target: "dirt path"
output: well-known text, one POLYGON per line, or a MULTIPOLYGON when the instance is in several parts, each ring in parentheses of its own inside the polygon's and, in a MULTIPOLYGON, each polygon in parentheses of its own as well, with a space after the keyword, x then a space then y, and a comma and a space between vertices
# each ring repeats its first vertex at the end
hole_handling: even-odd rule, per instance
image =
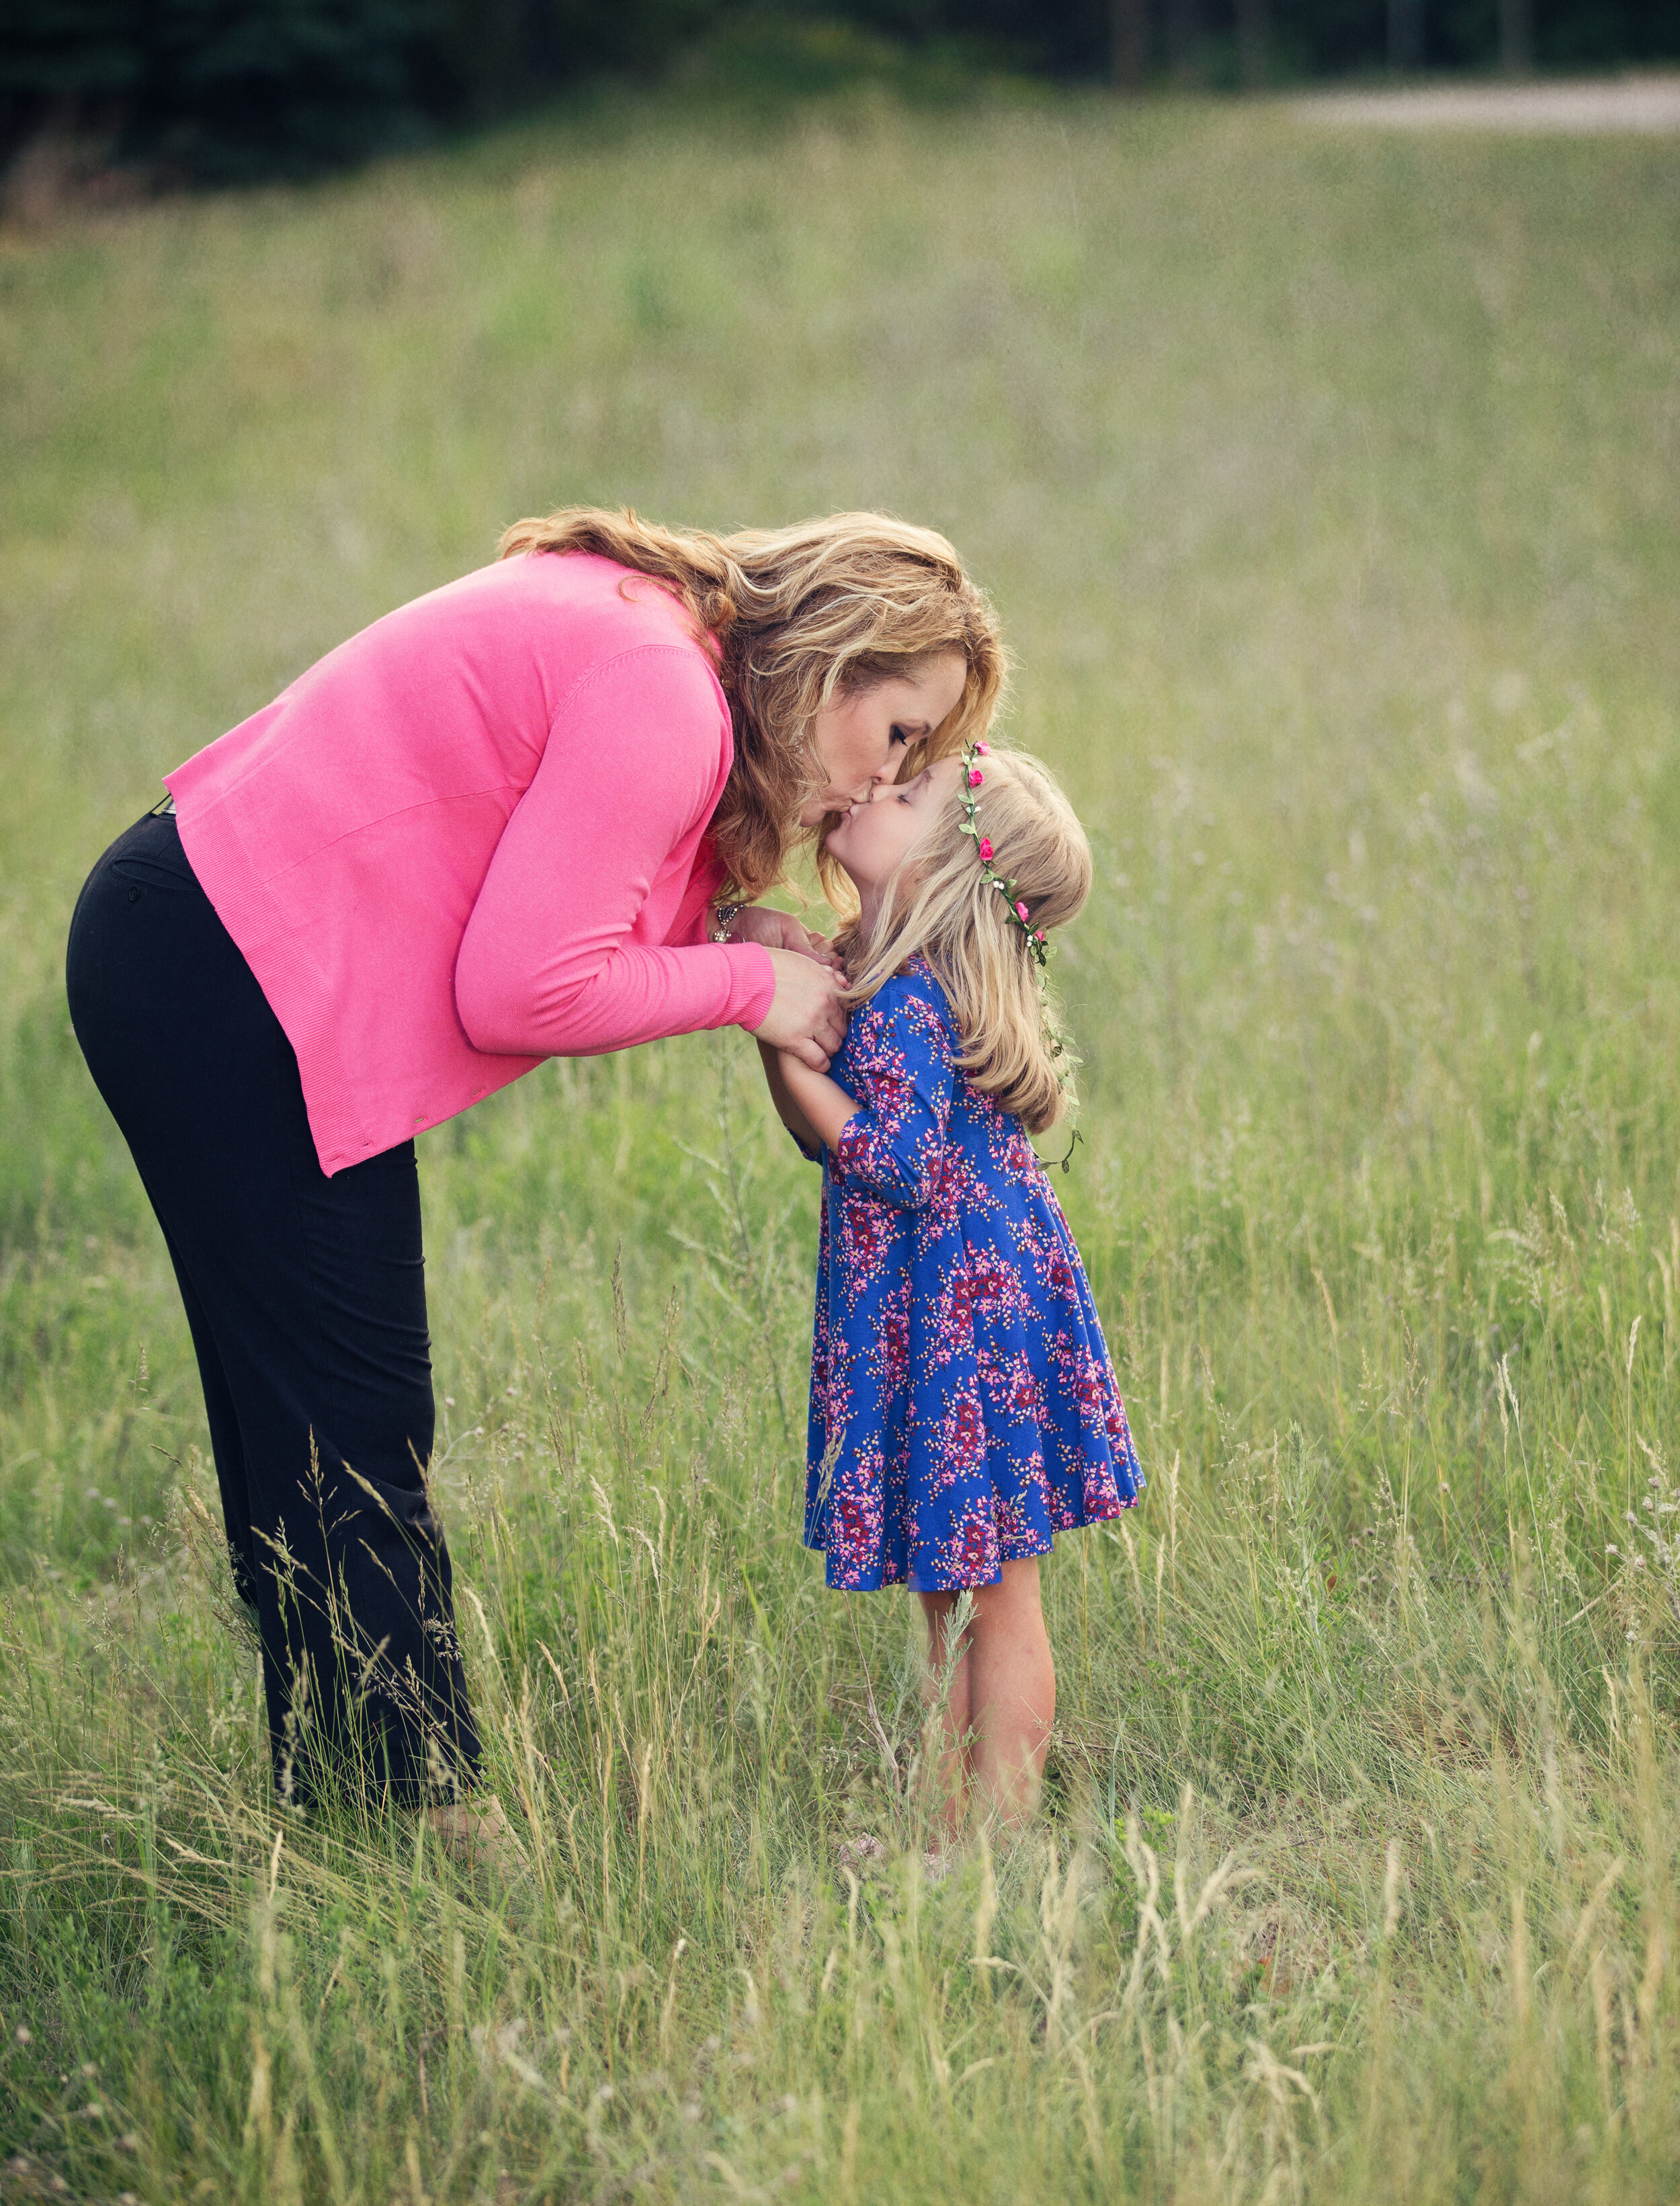
POLYGON ((1307 97, 1290 103, 1296 117, 1313 122, 1400 128, 1465 128, 1530 133, 1602 133, 1680 134, 1680 74, 1630 75, 1612 79, 1466 85, 1307 97))

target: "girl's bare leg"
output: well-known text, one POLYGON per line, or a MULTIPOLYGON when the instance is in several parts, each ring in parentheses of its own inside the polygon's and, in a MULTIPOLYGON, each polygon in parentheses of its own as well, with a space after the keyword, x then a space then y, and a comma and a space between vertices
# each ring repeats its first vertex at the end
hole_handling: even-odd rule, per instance
POLYGON ((941 1840, 950 1844, 961 1837, 966 1816, 968 1785, 968 1743, 971 1723, 969 1683, 973 1625, 954 1651, 950 1625, 959 1596, 956 1592, 925 1592, 919 1595, 928 1627, 928 1666, 925 1692, 930 1708, 949 1667, 949 1682, 944 1701, 940 1750, 933 1777, 938 1804, 937 1831, 941 1840))
POLYGON ((1036 1805, 1055 1709, 1055 1674, 1041 1609, 1039 1559, 1035 1557, 1003 1563, 1000 1583, 974 1589, 975 1614, 962 1666, 967 1674, 968 1708, 974 1726, 972 1776, 976 1804, 982 1812, 996 1811, 1006 1825, 1018 1825, 1030 1819, 1036 1805))

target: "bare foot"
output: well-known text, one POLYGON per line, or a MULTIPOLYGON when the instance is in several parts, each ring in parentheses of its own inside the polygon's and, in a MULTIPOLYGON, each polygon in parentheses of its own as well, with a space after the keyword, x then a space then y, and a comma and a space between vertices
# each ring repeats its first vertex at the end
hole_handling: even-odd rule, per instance
POLYGON ((864 1833, 842 1842, 835 1850, 836 1864, 843 1870, 849 1869, 860 1877, 879 1872, 885 1866, 886 1849, 880 1839, 868 1833, 864 1833))
POLYGON ((505 1876, 521 1874, 526 1867, 496 1795, 476 1795, 462 1803, 430 1807, 426 1821, 444 1851, 458 1866, 470 1870, 483 1868, 499 1869, 505 1876))

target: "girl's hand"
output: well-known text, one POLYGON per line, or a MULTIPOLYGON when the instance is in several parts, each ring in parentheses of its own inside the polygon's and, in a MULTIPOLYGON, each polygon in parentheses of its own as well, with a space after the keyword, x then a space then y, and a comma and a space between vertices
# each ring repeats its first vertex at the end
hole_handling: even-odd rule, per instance
POLYGON ((736 914, 730 928, 733 939, 756 942, 773 951, 787 951, 809 958, 838 971, 842 963, 824 936, 807 929, 791 915, 768 907, 746 906, 736 914))
POLYGON ((848 1017, 840 999, 843 981, 835 968, 819 962, 809 951, 794 951, 773 946, 767 950, 777 977, 775 993, 767 1017, 754 1032, 755 1038, 819 1072, 825 1072, 831 1058, 844 1039, 848 1017))

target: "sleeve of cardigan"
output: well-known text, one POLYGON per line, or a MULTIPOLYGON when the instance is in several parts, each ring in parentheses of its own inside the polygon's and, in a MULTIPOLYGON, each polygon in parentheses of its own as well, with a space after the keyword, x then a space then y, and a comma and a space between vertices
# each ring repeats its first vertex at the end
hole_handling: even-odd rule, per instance
POLYGON ((624 653, 584 679, 558 711, 536 773, 505 826, 464 933, 454 974, 457 1010, 469 1041, 482 1052, 519 1055, 597 1054, 678 1033, 762 1022, 774 993, 774 971, 759 945, 660 946, 631 943, 628 938, 661 866, 704 820, 717 783, 725 710, 709 671, 694 649, 656 644, 624 653))

